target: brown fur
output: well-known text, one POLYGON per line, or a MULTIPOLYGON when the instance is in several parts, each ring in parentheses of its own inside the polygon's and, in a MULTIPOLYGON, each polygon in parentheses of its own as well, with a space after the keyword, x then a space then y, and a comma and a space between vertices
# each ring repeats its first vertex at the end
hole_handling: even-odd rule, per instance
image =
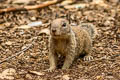
POLYGON ((76 27, 72 27, 70 26, 68 21, 64 19, 58 18, 60 19, 56 19, 51 23, 50 32, 51 36, 50 34, 49 45, 49 57, 50 67, 49 69, 50 71, 56 69, 57 62, 58 56, 58 54, 60 54, 66 57, 65 58, 65 59, 62 69, 68 69, 72 63, 74 59, 80 55, 81 54, 85 54, 85 53, 87 54, 84 59, 87 60, 89 60, 93 58, 90 56, 92 48, 92 38, 91 36, 93 35, 91 30, 95 31, 94 27, 89 27, 92 29, 90 29, 86 27, 89 31, 88 32, 85 28, 85 26, 81 27, 80 26, 76 27), (91 35, 90 33, 91 31, 91 35))

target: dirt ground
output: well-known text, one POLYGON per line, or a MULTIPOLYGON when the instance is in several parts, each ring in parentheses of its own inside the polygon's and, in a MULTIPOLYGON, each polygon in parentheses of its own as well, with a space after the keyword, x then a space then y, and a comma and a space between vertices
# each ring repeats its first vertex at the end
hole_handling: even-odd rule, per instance
MULTIPOLYGON (((3 72, 8 69, 12 71, 13 71, 12 75, 4 77, 5 76, 0 76, 0 80, 5 80, 9 79, 14 80, 120 80, 120 3, 114 3, 107 1, 105 1, 105 5, 101 4, 96 5, 92 4, 84 8, 71 9, 67 9, 60 6, 60 3, 48 6, 48 7, 40 9, 35 10, 21 11, 4 13, 0 14, 0 61, 1 61, 15 54, 25 48, 29 44, 33 43, 32 47, 31 47, 27 50, 14 58, 10 59, 7 61, 0 64, 0 74, 2 75, 3 72), (86 22, 93 23, 97 28, 98 34, 96 38, 94 39, 93 44, 93 51, 92 55, 95 59, 92 61, 86 62, 88 61, 83 61, 83 57, 76 60, 70 68, 71 69, 63 70, 60 69, 61 65, 55 71, 51 72, 45 71, 49 68, 48 53, 48 41, 49 35, 40 33, 41 29, 49 27, 49 25, 45 23, 50 23, 53 19, 63 17, 63 18, 67 18, 68 13, 70 15, 70 19, 71 25, 78 25, 82 22, 86 22), (37 21, 41 21, 45 24, 44 26, 40 26, 34 27, 28 29, 24 29, 18 28, 20 26, 29 24, 30 22, 34 22, 37 21), (31 40, 35 37, 36 37, 35 41, 31 40)), ((11 7, 22 6, 28 4, 13 4, 12 0, 0 0, 0 9, 11 7)), ((46 1, 44 0, 33 0, 33 3, 28 5, 33 5, 41 3, 41 1, 46 1)), ((77 0, 74 4, 79 3, 85 3, 87 2, 77 0)), ((90 3, 89 1, 88 4, 90 3)))

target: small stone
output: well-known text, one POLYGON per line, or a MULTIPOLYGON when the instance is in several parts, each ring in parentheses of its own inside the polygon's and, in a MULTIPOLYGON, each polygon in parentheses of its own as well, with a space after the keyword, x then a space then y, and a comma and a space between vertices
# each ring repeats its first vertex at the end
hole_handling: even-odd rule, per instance
POLYGON ((7 22, 4 24, 4 25, 8 27, 12 24, 7 22))
POLYGON ((26 78, 31 80, 32 78, 33 77, 29 74, 26 74, 26 78))
POLYGON ((111 24, 109 20, 108 20, 106 21, 105 21, 104 25, 107 26, 109 26, 111 24))
POLYGON ((78 65, 78 68, 83 68, 83 66, 82 65, 78 65))
POLYGON ((30 19, 33 21, 37 20, 36 19, 36 17, 31 17, 30 19))
POLYGON ((103 76, 96 76, 96 80, 103 80, 103 76))

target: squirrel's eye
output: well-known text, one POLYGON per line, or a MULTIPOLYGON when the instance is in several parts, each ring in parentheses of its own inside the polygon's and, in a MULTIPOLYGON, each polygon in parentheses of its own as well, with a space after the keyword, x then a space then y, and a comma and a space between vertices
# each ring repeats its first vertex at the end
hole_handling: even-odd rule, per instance
POLYGON ((66 27, 66 23, 63 23, 62 26, 65 27, 66 27))

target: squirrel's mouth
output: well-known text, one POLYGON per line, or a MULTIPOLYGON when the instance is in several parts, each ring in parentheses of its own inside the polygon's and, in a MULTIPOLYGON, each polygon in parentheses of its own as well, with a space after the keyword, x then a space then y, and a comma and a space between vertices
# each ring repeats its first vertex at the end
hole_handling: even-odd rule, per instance
POLYGON ((54 37, 60 37, 60 35, 53 34, 54 37))
POLYGON ((66 35, 67 34, 55 33, 51 33, 51 35, 55 38, 68 38, 70 36, 68 34, 66 35))
POLYGON ((58 39, 68 39, 70 37, 66 35, 52 35, 53 38, 58 39))
POLYGON ((60 36, 60 34, 54 33, 51 34, 54 36, 60 36))

